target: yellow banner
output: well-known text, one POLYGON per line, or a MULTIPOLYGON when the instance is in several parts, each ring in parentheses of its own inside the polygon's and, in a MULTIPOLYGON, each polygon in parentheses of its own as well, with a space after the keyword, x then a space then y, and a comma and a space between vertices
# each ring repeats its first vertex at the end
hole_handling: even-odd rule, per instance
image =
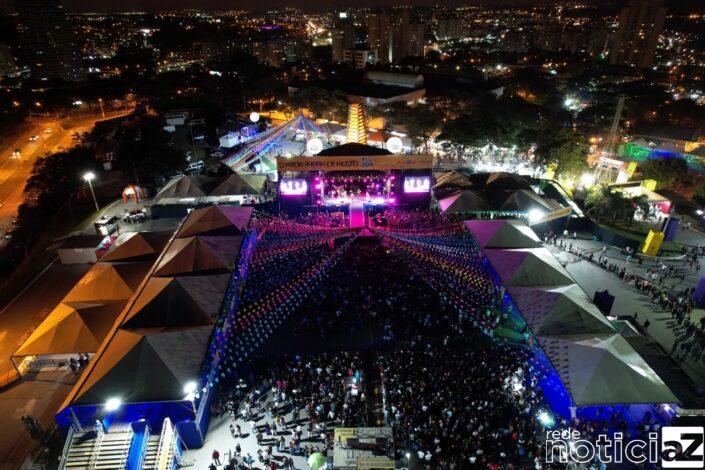
POLYGON ((362 470, 392 469, 396 468, 396 462, 386 457, 361 457, 357 459, 357 470, 362 470))
POLYGON ((433 155, 379 155, 377 156, 330 156, 296 157, 289 158, 283 157, 277 157, 277 171, 281 172, 292 171, 362 171, 375 170, 380 171, 414 169, 431 169, 433 165, 433 155))

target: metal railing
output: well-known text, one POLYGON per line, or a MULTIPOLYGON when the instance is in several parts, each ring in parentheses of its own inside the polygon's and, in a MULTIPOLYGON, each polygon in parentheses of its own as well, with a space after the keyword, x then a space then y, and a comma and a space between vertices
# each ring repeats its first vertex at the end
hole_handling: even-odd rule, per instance
POLYGON ((102 424, 96 425, 96 430, 97 434, 95 440, 91 453, 88 465, 88 469, 91 470, 95 468, 97 461, 99 453, 100 446, 102 442, 105 432, 102 424))
POLYGON ((76 431, 73 425, 69 429, 63 449, 59 466, 59 469, 64 469, 67 462, 68 456, 73 440, 76 431))

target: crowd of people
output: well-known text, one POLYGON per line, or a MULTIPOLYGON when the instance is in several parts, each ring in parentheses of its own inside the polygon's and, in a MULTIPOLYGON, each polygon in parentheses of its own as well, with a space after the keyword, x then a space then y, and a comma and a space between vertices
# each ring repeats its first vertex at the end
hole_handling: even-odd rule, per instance
POLYGON ((543 458, 542 448, 537 439, 543 429, 538 417, 545 404, 535 381, 522 369, 527 367, 519 362, 515 354, 498 354, 498 348, 489 339, 467 333, 451 334, 437 338, 420 335, 399 348, 379 358, 380 369, 385 373, 386 402, 389 415, 388 420, 402 437, 410 458, 422 467, 451 469, 496 467, 501 468, 539 468, 543 458), (473 337, 473 347, 468 347, 468 336, 473 337))
MULTIPOLYGON (((316 452, 325 452, 332 447, 332 429, 337 426, 352 427, 365 425, 367 414, 360 357, 356 353, 339 352, 276 357, 258 357, 250 361, 247 381, 241 377, 236 386, 227 391, 214 406, 216 414, 227 416, 229 424, 228 428, 233 441, 226 468, 251 468, 253 464, 262 464, 268 469, 285 468, 295 468, 294 456, 306 459, 316 452), (249 444, 255 444, 256 450, 248 451, 249 444)), ((216 448, 212 467, 218 467, 215 455, 221 456, 216 448)))
MULTIPOLYGON (((549 409, 533 375, 527 348, 522 342, 507 347, 490 333, 502 320, 502 290, 486 269, 472 238, 453 230, 457 223, 435 213, 385 213, 389 226, 401 229, 402 237, 395 237, 388 229, 379 237, 358 237, 292 312, 276 334, 249 357, 225 384, 213 411, 229 421, 232 440, 222 464, 228 468, 247 468, 253 464, 273 468, 304 468, 300 462, 316 452, 327 453, 333 446, 333 427, 392 426, 398 451, 390 458, 409 459, 424 468, 472 468, 480 465, 507 468, 534 468, 540 456, 536 440, 542 428, 536 414, 549 409), (451 230, 444 235, 428 235, 442 228, 451 230)), ((341 249, 340 244, 278 234, 267 238, 252 258, 256 273, 248 279, 242 294, 246 317, 271 290, 282 289, 288 279, 325 257, 327 252, 341 249), (288 249, 298 242, 306 249, 288 249)))

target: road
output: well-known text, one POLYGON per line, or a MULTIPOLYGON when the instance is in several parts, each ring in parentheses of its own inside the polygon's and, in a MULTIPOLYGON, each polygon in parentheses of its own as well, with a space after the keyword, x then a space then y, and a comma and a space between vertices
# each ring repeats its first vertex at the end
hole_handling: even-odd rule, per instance
POLYGON ((104 118, 101 114, 81 118, 73 121, 71 127, 63 128, 59 119, 42 119, 37 121, 32 129, 18 136, 13 143, 0 151, 0 234, 4 235, 5 232, 11 229, 19 207, 23 201, 23 195, 25 184, 31 173, 32 168, 36 159, 60 151, 68 149, 76 145, 80 141, 71 137, 76 133, 81 134, 85 132, 90 132, 95 124, 102 120, 115 118, 129 114, 133 111, 129 109, 111 113, 106 113, 104 118), (15 150, 20 150, 19 159, 14 156, 15 150), (39 136, 34 142, 29 139, 33 136, 39 136))

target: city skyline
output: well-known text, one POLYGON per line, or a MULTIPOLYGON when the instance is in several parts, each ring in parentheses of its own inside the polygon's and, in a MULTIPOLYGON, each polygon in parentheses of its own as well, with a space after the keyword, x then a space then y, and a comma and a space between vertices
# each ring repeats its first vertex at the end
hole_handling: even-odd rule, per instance
MULTIPOLYGON (((227 9, 231 8, 244 9, 255 9, 259 10, 289 6, 310 9, 330 9, 384 6, 394 6, 400 3, 393 0, 296 0, 289 2, 284 2, 280 0, 265 0, 258 2, 256 9, 251 3, 244 0, 207 0, 203 1, 189 0, 176 0, 166 2, 162 0, 69 0, 62 3, 68 11, 85 11, 106 10, 110 11, 173 10, 186 8, 199 9, 227 9)), ((449 0, 442 3, 446 5, 456 6, 469 5, 487 5, 491 6, 504 5, 549 5, 556 2, 552 0, 449 0)), ((403 4, 411 6, 438 5, 434 0, 408 0, 403 4)), ((0 10, 13 10, 16 0, 0 0, 0 10)), ((592 0, 587 3, 611 3, 610 0, 592 0)))

